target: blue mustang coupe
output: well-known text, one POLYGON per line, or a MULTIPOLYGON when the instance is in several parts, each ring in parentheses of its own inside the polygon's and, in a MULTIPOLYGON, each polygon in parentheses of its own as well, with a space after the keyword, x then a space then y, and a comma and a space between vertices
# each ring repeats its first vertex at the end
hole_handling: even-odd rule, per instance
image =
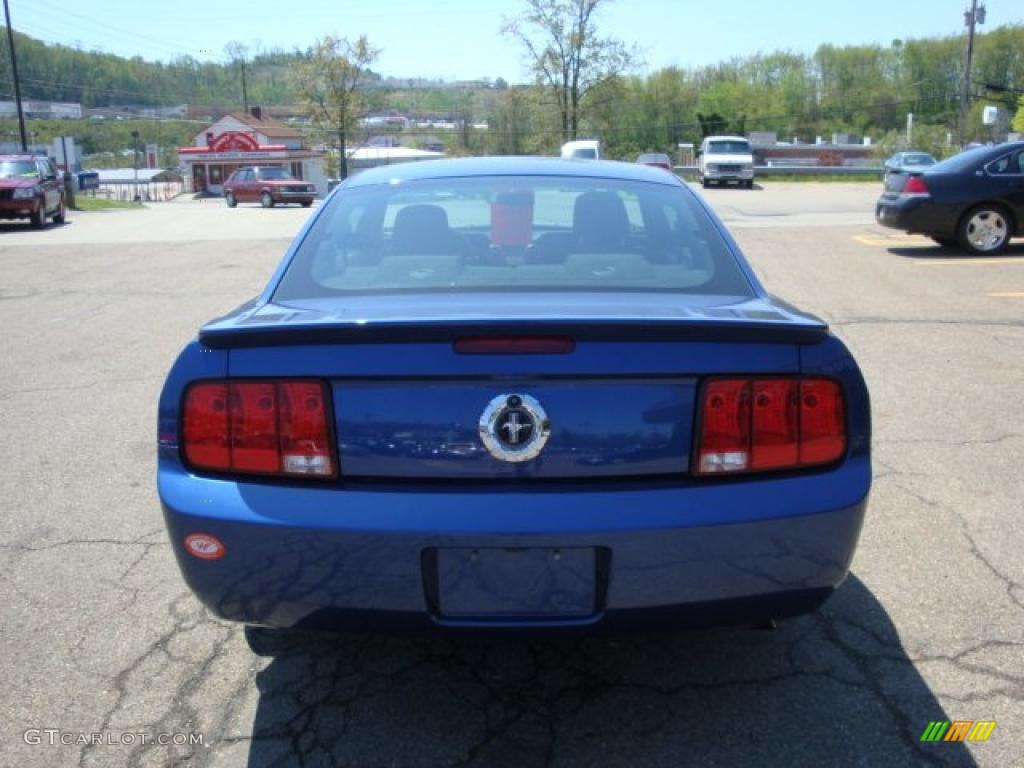
POLYGON ((687 186, 662 170, 632 164, 496 157, 417 163, 366 171, 342 184, 303 228, 261 296, 202 327, 173 364, 159 402, 159 494, 177 561, 190 588, 216 615, 270 627, 368 628, 376 630, 613 628, 764 621, 814 610, 844 581, 859 536, 871 480, 869 395, 855 360, 824 323, 767 294, 719 220, 687 186))

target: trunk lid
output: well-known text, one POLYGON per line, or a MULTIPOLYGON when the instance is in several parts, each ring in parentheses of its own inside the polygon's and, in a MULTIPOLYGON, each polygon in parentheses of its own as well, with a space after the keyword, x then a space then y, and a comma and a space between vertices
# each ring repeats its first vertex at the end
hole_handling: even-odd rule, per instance
POLYGON ((250 304, 203 328, 200 338, 205 345, 227 348, 230 377, 289 376, 327 378, 333 390, 335 426, 342 477, 464 480, 629 477, 680 474, 688 470, 700 379, 710 374, 798 372, 800 344, 820 339, 828 331, 822 322, 768 298, 731 303, 643 295, 460 297, 456 316, 449 296, 358 297, 339 302, 318 301, 286 306, 250 304), (551 431, 541 453, 530 461, 512 462, 495 457, 481 436, 481 422, 491 402, 510 397, 532 397, 546 413, 551 431), (574 340, 571 352, 548 354, 462 354, 454 349, 457 338, 556 335, 574 340))

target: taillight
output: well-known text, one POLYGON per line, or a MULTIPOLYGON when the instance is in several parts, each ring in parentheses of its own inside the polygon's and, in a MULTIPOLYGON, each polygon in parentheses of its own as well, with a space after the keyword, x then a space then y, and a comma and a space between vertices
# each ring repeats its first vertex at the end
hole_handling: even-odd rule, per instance
POLYGON ((907 180, 903 188, 900 193, 900 196, 907 197, 926 197, 930 196, 930 190, 922 177, 912 175, 907 180))
POLYGON ((185 397, 183 413, 183 451, 186 462, 193 468, 252 474, 294 476, 332 477, 336 474, 335 450, 331 440, 329 394, 324 382, 305 380, 228 380, 199 382, 189 387, 185 397))
POLYGON ((831 463, 842 457, 846 449, 845 406, 843 394, 839 384, 831 379, 803 377, 714 378, 705 384, 701 404, 701 419, 696 451, 695 473, 701 475, 750 472, 796 468, 831 463))

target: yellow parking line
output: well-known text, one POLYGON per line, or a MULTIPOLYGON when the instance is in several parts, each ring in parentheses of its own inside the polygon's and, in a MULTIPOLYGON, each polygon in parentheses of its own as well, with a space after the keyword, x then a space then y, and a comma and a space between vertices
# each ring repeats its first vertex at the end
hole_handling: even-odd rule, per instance
POLYGON ((997 292, 988 294, 989 297, 1006 298, 1024 298, 1024 291, 1019 291, 1017 292, 997 292))
POLYGON ((921 237, 909 236, 881 236, 857 235, 851 237, 856 241, 862 244, 870 246, 891 246, 921 244, 929 244, 932 242, 921 237))
POLYGON ((913 263, 918 266, 970 265, 987 264, 1015 264, 1024 265, 1024 258, 1016 257, 993 258, 988 258, 939 259, 916 261, 913 263))

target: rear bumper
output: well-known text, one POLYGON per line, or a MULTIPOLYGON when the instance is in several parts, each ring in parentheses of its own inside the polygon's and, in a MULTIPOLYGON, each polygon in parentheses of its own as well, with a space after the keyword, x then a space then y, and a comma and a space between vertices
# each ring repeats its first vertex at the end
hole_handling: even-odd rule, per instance
POLYGON ((813 611, 846 577, 862 524, 871 475, 868 458, 853 458, 835 470, 818 474, 695 485, 603 483, 522 486, 356 485, 349 487, 301 488, 194 477, 171 460, 161 458, 158 485, 172 544, 187 584, 212 611, 223 618, 268 626, 390 630, 461 629, 594 629, 750 622, 813 611), (570 616, 480 618, 444 615, 437 602, 439 553, 477 549, 592 550, 598 554, 594 611, 570 616), (202 560, 184 552, 183 539, 199 531, 221 539, 226 553, 219 560, 202 560))
POLYGON ((875 216, 878 224, 907 232, 951 239, 955 238, 958 219, 957 211, 938 205, 926 198, 888 198, 882 197, 876 203, 875 216))

